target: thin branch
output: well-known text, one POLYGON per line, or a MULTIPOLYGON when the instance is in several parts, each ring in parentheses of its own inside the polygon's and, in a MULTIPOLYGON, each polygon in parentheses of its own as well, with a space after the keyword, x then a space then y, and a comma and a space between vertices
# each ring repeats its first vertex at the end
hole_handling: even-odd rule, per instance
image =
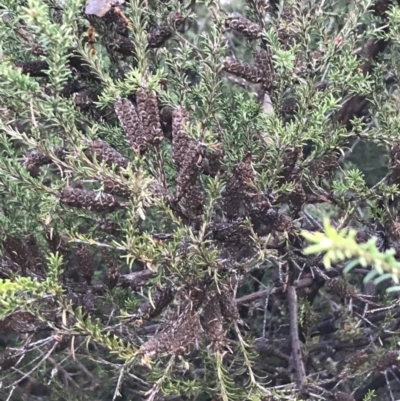
POLYGON ((10 385, 5 388, 11 388, 19 383, 24 379, 29 376, 45 362, 52 353, 58 344, 56 341, 54 344, 48 352, 36 366, 27 373, 17 380, 10 385))
POLYGON ((287 295, 289 307, 290 323, 290 330, 292 346, 292 355, 295 367, 296 373, 295 371, 296 382, 297 388, 301 391, 304 387, 306 383, 306 376, 301 350, 298 328, 298 309, 296 289, 295 287, 291 285, 287 287, 287 295))

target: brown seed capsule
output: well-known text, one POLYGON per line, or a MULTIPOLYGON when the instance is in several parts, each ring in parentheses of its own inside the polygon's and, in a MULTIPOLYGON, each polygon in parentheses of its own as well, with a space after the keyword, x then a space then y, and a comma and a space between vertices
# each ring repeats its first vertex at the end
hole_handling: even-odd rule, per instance
POLYGON ((44 260, 35 238, 33 235, 29 235, 23 238, 20 238, 12 236, 7 236, 3 243, 4 250, 13 262, 22 268, 22 275, 25 275, 27 269, 31 270, 31 272, 38 274, 42 274, 44 269, 44 260))
POLYGON ((292 220, 289 216, 282 214, 275 210, 271 208, 266 210, 261 216, 262 222, 268 227, 272 230, 283 232, 287 231, 292 225, 292 220))
POLYGON ((120 225, 109 220, 106 219, 102 219, 98 221, 98 228, 99 230, 111 235, 116 235, 120 232, 121 228, 120 225))
POLYGON ((160 120, 158 102, 156 95, 147 89, 142 88, 137 91, 136 96, 139 118, 141 119, 145 138, 147 143, 153 144, 157 144, 161 142, 163 135, 160 120))
POLYGON ((110 46, 118 52, 126 56, 130 56, 134 54, 135 48, 134 44, 130 38, 124 36, 117 33, 114 33, 110 38, 110 46))
POLYGON ((88 30, 88 36, 87 38, 90 50, 91 57, 92 55, 93 57, 96 53, 95 41, 95 29, 93 25, 91 23, 88 30))
POLYGON ((104 192, 117 196, 119 196, 125 198, 129 198, 131 195, 131 190, 125 185, 119 182, 110 179, 103 182, 104 190, 104 192))
POLYGON ((386 0, 377 0, 374 5, 372 9, 375 16, 378 16, 384 19, 384 21, 387 17, 387 15, 388 7, 390 3, 386 0))
POLYGON ((16 67, 20 68, 23 74, 28 74, 33 77, 44 77, 48 76, 48 72, 47 71, 49 67, 47 62, 43 60, 34 60, 32 61, 20 61, 16 63, 16 67))
MULTIPOLYGON (((131 29, 132 28, 131 21, 127 18, 123 12, 120 7, 113 7, 111 11, 113 12, 118 19, 118 23, 124 27, 125 28, 131 29)), ((122 29, 123 31, 125 30, 123 29, 122 29)))
POLYGON ((202 172, 209 175, 214 176, 220 171, 223 157, 223 152, 221 151, 216 151, 210 152, 208 150, 204 156, 202 163, 202 172))
POLYGON ((185 127, 189 122, 189 113, 184 107, 180 106, 173 111, 172 116, 172 129, 173 151, 173 160, 176 165, 180 166, 184 159, 187 150, 189 145, 190 139, 187 135, 185 131, 185 127))
POLYGON ((183 194, 180 204, 186 217, 190 219, 197 220, 198 216, 201 216, 203 212, 204 202, 204 196, 196 185, 191 186, 187 186, 185 191, 183 194))
POLYGON ((397 367, 399 364, 399 359, 400 353, 397 351, 390 351, 386 353, 378 360, 378 361, 376 365, 375 370, 381 372, 385 371, 391 367, 396 365, 397 367))
POLYGON ((209 339, 213 342, 220 343, 224 341, 225 335, 223 327, 223 316, 221 310, 221 306, 218 297, 213 293, 211 293, 203 308, 203 313, 201 317, 204 332, 209 339))
POLYGON ((173 11, 175 12, 170 13, 169 18, 173 25, 174 24, 176 28, 180 27, 183 24, 185 20, 183 15, 179 12, 177 11, 173 11))
POLYGON ((97 93, 93 90, 89 89, 84 89, 73 94, 73 98, 77 109, 83 113, 96 120, 99 118, 100 114, 96 107, 95 102, 97 101, 98 97, 97 93))
POLYGON ((332 152, 316 159, 312 160, 309 165, 309 169, 313 176, 322 179, 331 177, 334 172, 339 166, 339 157, 340 155, 338 151, 334 150, 332 152))
POLYGON ((259 67, 250 65, 250 64, 228 57, 223 62, 223 69, 227 72, 232 74, 243 78, 252 83, 259 83, 263 81, 263 73, 259 67))
POLYGON ((327 282, 329 287, 333 290, 332 291, 341 297, 348 298, 355 298, 357 295, 357 291, 355 287, 346 283, 345 283, 339 279, 335 278, 331 279, 327 282))
POLYGON ((157 48, 163 46, 167 40, 171 38, 172 34, 168 29, 168 28, 162 25, 156 28, 155 28, 149 33, 148 37, 148 41, 149 47, 153 48, 157 48))
POLYGON ((357 350, 350 358, 348 362, 348 365, 351 371, 354 372, 367 361, 368 357, 368 354, 364 351, 366 350, 357 350))
POLYGON ((101 212, 109 211, 110 212, 115 210, 121 206, 117 200, 111 195, 98 192, 82 190, 77 188, 67 187, 64 191, 61 196, 61 202, 69 206, 78 208, 82 208, 91 210, 101 212))
POLYGON ((167 106, 168 107, 163 107, 160 111, 160 121, 164 136, 170 140, 172 140, 172 122, 173 110, 172 108, 167 106))
POLYGON ((111 167, 115 165, 117 171, 122 168, 127 168, 129 161, 116 150, 113 148, 106 142, 99 139, 94 141, 92 145, 85 150, 85 155, 90 159, 96 157, 97 161, 101 162, 105 162, 107 166, 111 167))
POLYGON ((285 150, 283 156, 283 169, 280 174, 282 177, 283 182, 298 181, 299 175, 297 175, 302 173, 299 169, 296 169, 297 162, 302 159, 303 153, 302 147, 296 147, 285 150))
POLYGON ((201 327, 198 314, 189 308, 185 311, 166 327, 166 329, 151 338, 140 347, 140 352, 151 357, 159 355, 163 353, 167 353, 171 355, 177 355, 185 353, 190 346, 196 345, 202 335, 202 327, 201 327))
POLYGON ((282 108, 281 109, 283 114, 295 114, 295 113, 297 110, 298 105, 297 101, 295 97, 289 97, 284 100, 282 104, 282 108))
POLYGON ((296 182, 294 190, 287 196, 288 200, 294 211, 298 213, 303 208, 307 201, 307 195, 304 189, 303 185, 300 180, 296 182))
POLYGON ((255 65, 259 72, 260 80, 259 82, 263 82, 263 87, 270 93, 274 87, 275 83, 275 74, 273 65, 271 51, 263 49, 259 49, 254 58, 255 65))
POLYGON ((103 282, 110 291, 117 285, 120 274, 119 269, 119 265, 117 259, 105 248, 101 248, 100 251, 102 255, 102 258, 107 267, 106 272, 103 278, 103 282))
POLYGON ((296 40, 297 32, 295 31, 293 21, 296 17, 294 11, 293 6, 289 5, 285 5, 280 16, 281 17, 279 22, 278 29, 278 36, 284 50, 286 50, 293 46, 296 40))
POLYGON ((130 144, 133 150, 137 153, 144 153, 147 148, 146 139, 144 135, 143 129, 143 125, 140 119, 137 114, 135 109, 132 103, 127 99, 118 99, 115 103, 115 110, 118 118, 122 126, 130 144))
POLYGON ((261 27, 257 24, 245 18, 240 16, 233 15, 225 20, 225 24, 226 28, 234 30, 241 33, 249 39, 256 39, 260 37, 262 32, 261 27))
POLYGON ((48 164, 50 164, 52 161, 50 157, 40 152, 36 151, 30 151, 24 158, 24 166, 29 170, 30 170, 34 167, 42 166, 48 164))
POLYGON ((251 196, 256 192, 249 184, 255 177, 255 175, 250 156, 243 162, 241 162, 236 165, 232 174, 227 183, 223 203, 223 208, 228 217, 234 218, 239 216, 241 206, 243 201, 247 200, 251 200, 251 196))
POLYGON ((64 256, 64 261, 67 254, 68 250, 68 246, 66 242, 61 236, 58 232, 52 231, 51 231, 47 233, 46 238, 48 242, 51 252, 54 253, 58 252, 60 255, 64 256))
POLYGON ((233 294, 229 291, 225 289, 222 289, 218 296, 219 301, 221 309, 221 312, 224 318, 230 323, 234 323, 238 321, 239 319, 239 313, 235 299, 233 298, 233 294))
POLYGON ((387 226, 388 231, 393 239, 398 241, 400 238, 400 222, 398 221, 391 221, 387 226))
POLYGON ((179 192, 183 193, 187 191, 188 187, 194 187, 197 181, 197 178, 201 168, 201 163, 204 152, 204 147, 194 141, 190 140, 187 147, 182 161, 180 164, 179 171, 176 182, 177 182, 179 192))
POLYGON ((83 245, 78 247, 75 254, 78 262, 78 270, 81 276, 87 281, 88 285, 90 285, 94 273, 94 269, 93 258, 87 246, 83 245))

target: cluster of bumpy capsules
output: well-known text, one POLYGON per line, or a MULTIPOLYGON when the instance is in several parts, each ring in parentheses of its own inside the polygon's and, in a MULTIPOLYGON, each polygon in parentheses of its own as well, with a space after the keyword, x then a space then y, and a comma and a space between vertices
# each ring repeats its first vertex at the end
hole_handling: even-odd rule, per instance
MULTIPOLYGON (((181 292, 182 299, 180 305, 181 312, 161 331, 142 345, 140 349, 141 353, 153 357, 165 353, 178 355, 187 352, 190 347, 195 346, 203 339, 208 339, 214 346, 219 347, 225 343, 225 334, 224 323, 234 323, 238 321, 239 316, 236 304, 231 293, 226 289, 222 289, 220 292, 211 290, 195 291, 186 290, 181 292), (183 293, 187 293, 187 297, 183 297, 183 293)), ((150 310, 152 311, 150 316, 154 316, 154 313, 161 313, 161 310, 172 300, 170 295, 165 303, 165 296, 156 296, 153 300, 154 305, 150 310)), ((169 295, 171 289, 167 288, 169 295)), ((149 313, 145 307, 148 318, 149 313)))

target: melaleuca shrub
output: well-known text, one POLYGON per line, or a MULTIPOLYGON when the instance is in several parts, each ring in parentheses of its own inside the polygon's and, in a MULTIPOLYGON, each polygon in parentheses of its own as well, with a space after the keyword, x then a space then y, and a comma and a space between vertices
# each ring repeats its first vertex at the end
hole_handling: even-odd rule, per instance
POLYGON ((337 263, 327 270, 322 257, 306 254, 302 231, 319 233, 323 216, 328 214, 338 228, 356 227, 360 245, 375 237, 381 251, 398 246, 397 214, 399 150, 398 125, 398 64, 400 8, 396 1, 297 2, 291 1, 88 0, 4 0, 0 5, 0 220, 0 365, 2 398, 40 396, 58 400, 81 399, 196 399, 200 400, 359 399, 390 384, 390 392, 400 391, 393 373, 398 355, 394 347, 398 326, 398 302, 377 288, 364 286, 363 279, 373 267, 366 262, 356 275, 343 278, 343 263, 337 263), (356 154, 361 145, 374 155, 356 154), (375 168, 373 175, 365 166, 370 162, 375 168))

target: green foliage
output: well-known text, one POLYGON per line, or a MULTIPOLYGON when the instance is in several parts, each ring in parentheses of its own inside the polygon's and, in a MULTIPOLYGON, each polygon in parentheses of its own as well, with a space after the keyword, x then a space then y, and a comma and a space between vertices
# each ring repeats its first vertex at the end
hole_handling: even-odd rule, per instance
MULTIPOLYGON (((366 242, 359 244, 356 240, 357 231, 345 229, 338 231, 330 225, 329 220, 324 220, 324 229, 325 233, 319 232, 314 233, 304 232, 301 234, 309 241, 315 243, 304 250, 306 254, 324 253, 323 261, 326 267, 330 268, 333 263, 344 261, 349 259, 353 259, 344 269, 345 274, 349 272, 358 265, 365 267, 372 266, 373 270, 364 278, 365 282, 374 278, 377 285, 382 281, 388 279, 392 279, 395 283, 399 283, 400 275, 400 264, 394 256, 396 252, 392 249, 387 250, 383 253, 376 247, 377 238, 373 237, 366 242)), ((398 291, 399 286, 389 288, 389 291, 398 291)))
MULTIPOLYGON (((363 350, 373 362, 377 351, 390 362, 397 337, 398 302, 377 292, 369 298, 363 294, 366 281, 399 280, 400 228, 397 207, 400 194, 399 93, 400 5, 394 1, 306 1, 128 0, 114 3, 104 0, 2 0, 0 10, 0 348, 0 372, 7 371, 0 385, 1 397, 8 400, 30 398, 38 387, 51 388, 53 400, 91 399, 124 400, 133 399, 260 400, 340 399, 335 389, 356 392, 358 399, 376 397, 370 388, 380 375, 372 365, 350 364, 347 353, 363 350), (358 143, 379 153, 368 165, 358 143), (363 280, 354 274, 356 265, 361 265, 363 280), (326 214, 333 224, 320 222, 326 214), (334 277, 349 272, 342 281, 334 277)), ((378 360, 383 373, 392 368, 378 360)))

